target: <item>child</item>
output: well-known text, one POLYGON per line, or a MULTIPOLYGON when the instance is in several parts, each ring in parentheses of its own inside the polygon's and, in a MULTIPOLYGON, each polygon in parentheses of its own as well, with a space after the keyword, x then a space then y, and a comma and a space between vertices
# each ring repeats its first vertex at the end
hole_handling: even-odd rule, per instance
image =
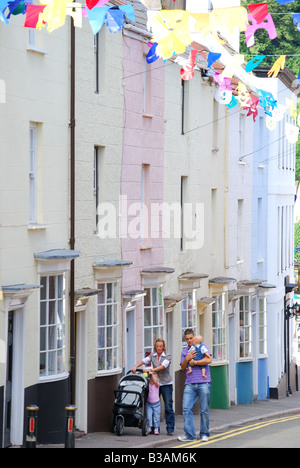
MULTIPOLYGON (((192 341, 192 345, 190 349, 190 351, 195 350, 197 353, 195 357, 194 356, 194 360, 200 360, 204 358, 205 356, 209 357, 208 351, 204 344, 203 346, 202 344, 203 340, 203 337, 199 335, 194 336, 194 337, 192 341)), ((201 366, 199 366, 202 372, 202 376, 206 381, 207 377, 205 373, 205 365, 201 366)), ((187 374, 191 374, 192 372, 192 367, 189 362, 188 367, 187 374)))
MULTIPOLYGON (((149 426, 154 428, 154 434, 159 436, 160 418, 160 406, 159 387, 159 383, 158 374, 149 370, 149 389, 148 398, 146 403, 147 417, 149 422, 149 426)), ((152 432, 150 429, 148 433, 152 432)))

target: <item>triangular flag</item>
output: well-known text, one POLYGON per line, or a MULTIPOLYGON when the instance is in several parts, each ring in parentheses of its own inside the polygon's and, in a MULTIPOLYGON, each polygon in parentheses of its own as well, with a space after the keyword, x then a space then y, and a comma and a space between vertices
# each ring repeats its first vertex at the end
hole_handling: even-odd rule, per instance
POLYGON ((258 24, 262 22, 264 20, 268 13, 268 4, 266 3, 263 3, 259 4, 251 4, 247 5, 250 12, 255 19, 257 23, 258 24))
POLYGON ((209 52, 208 56, 207 57, 208 62, 207 67, 210 68, 213 63, 221 57, 221 53, 219 53, 209 52))

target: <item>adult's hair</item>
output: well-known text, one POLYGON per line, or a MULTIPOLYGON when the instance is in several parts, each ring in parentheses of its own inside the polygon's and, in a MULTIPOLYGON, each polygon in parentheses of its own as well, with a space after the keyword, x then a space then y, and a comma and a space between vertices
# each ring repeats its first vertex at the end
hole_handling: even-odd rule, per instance
POLYGON ((185 330, 184 335, 184 336, 192 334, 195 335, 194 330, 190 328, 189 328, 185 330))
POLYGON ((154 343, 154 351, 155 349, 156 343, 161 342, 163 343, 163 351, 166 352, 166 344, 165 340, 161 338, 157 338, 154 343))

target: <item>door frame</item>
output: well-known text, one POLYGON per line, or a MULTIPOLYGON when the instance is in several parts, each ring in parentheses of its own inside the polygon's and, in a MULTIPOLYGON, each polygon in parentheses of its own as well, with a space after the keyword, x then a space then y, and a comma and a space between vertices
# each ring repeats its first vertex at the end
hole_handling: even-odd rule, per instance
MULTIPOLYGON (((136 358, 136 306, 135 304, 131 304, 129 303, 125 308, 125 357, 125 361, 124 365, 126 374, 130 369, 130 368, 128 364, 128 341, 127 337, 128 321, 128 314, 131 313, 133 318, 133 322, 134 326, 132 332, 131 332, 134 339, 134 340, 130 343, 133 344, 133 350, 131 350, 132 355, 136 358)), ((134 361, 133 366, 135 363, 134 361)))
POLYGON ((23 445, 24 411, 24 366, 25 362, 24 357, 25 352, 24 325, 24 309, 22 304, 19 308, 9 308, 6 315, 6 339, 8 338, 9 314, 13 314, 12 350, 12 362, 9 364, 12 366, 11 389, 11 403, 10 426, 10 443, 8 444, 6 440, 5 425, 7 409, 6 405, 7 385, 7 364, 7 358, 8 342, 6 342, 6 366, 3 411, 3 447, 11 445, 23 445))

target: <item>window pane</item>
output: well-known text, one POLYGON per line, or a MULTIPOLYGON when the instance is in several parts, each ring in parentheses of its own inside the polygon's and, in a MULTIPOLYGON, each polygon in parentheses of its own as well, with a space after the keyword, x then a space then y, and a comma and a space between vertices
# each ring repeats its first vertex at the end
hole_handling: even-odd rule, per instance
POLYGON ((152 329, 145 329, 144 332, 144 343, 145 347, 151 347, 153 346, 152 333, 152 329))
POLYGON ((49 352, 48 355, 48 375, 52 375, 56 374, 56 351, 52 352, 49 352))
POLYGON ((105 350, 98 350, 98 370, 104 370, 105 368, 105 350))
POLYGON ((156 288, 152 288, 152 306, 154 306, 158 305, 157 294, 157 290, 156 288))
POLYGON ((148 355, 146 354, 153 349, 153 344, 156 338, 164 338, 164 315, 163 296, 163 292, 162 287, 154 287, 146 289, 146 295, 144 298, 144 355, 148 355))
POLYGON ((49 299, 51 299, 55 298, 55 283, 56 277, 52 276, 51 276, 49 278, 49 299))
POLYGON ((64 350, 65 344, 65 306, 64 275, 57 276, 41 277, 40 284, 44 286, 41 292, 40 313, 40 372, 41 376, 48 376, 65 371, 65 354, 64 350))
POLYGON ((64 372, 64 365, 63 350, 59 350, 57 353, 57 372, 60 373, 64 372))
POLYGON ((163 294, 162 287, 159 287, 158 290, 158 301, 159 305, 163 305, 163 294))
POLYGON ((45 351, 47 349, 46 334, 47 328, 45 327, 41 327, 40 330, 40 349, 41 351, 45 351))
POLYGON ((157 325, 159 324, 158 309, 156 306, 154 309, 153 307, 153 325, 157 325))
POLYGON ((112 327, 107 327, 106 345, 107 348, 112 346, 112 327))
POLYGON ((40 325, 46 325, 47 323, 47 303, 45 302, 41 302, 40 307, 40 325))
POLYGON ((60 275, 58 277, 58 298, 63 298, 64 296, 64 284, 63 277, 64 276, 60 275))
POLYGON ((40 375, 45 375, 46 371, 46 355, 47 357, 46 353, 41 353, 40 356, 40 375))
POLYGON ((104 304, 105 302, 105 285, 103 284, 98 284, 98 290, 99 288, 98 297, 98 304, 104 304))
POLYGON ((51 350, 56 349, 56 327, 54 326, 50 327, 49 326, 48 345, 48 349, 51 350))
POLYGON ((98 371, 110 370, 118 367, 117 357, 118 359, 118 325, 119 303, 117 302, 119 297, 119 287, 118 283, 99 283, 97 287, 104 289, 98 293, 98 333, 97 337, 98 349, 98 371))
POLYGON ((107 305, 107 320, 106 324, 108 325, 112 325, 112 307, 114 306, 110 305, 107 305))
POLYGON ((227 347, 226 342, 226 314, 225 310, 224 293, 219 296, 215 296, 215 301, 213 309, 212 320, 212 331, 213 353, 213 359, 219 361, 226 359, 226 351, 227 347))
POLYGON ((144 314, 144 326, 151 326, 151 309, 145 309, 144 314))
POLYGON ((144 297, 144 307, 146 307, 150 306, 150 289, 146 289, 146 295, 144 297))
POLYGON ((40 290, 41 298, 41 300, 45 300, 47 297, 47 277, 41 277, 40 284, 42 286, 40 290))
POLYGON ((105 329, 103 328, 98 328, 98 348, 104 348, 105 346, 105 329))
POLYGON ((106 356, 107 362, 107 370, 111 370, 113 368, 112 365, 112 349, 108 349, 107 352, 106 356))
POLYGON ((98 326, 104 326, 105 324, 105 306, 103 305, 98 305, 98 326))
POLYGON ((111 283, 107 283, 106 288, 107 286, 107 303, 111 303, 113 300, 113 288, 111 283))
POLYGON ((63 311, 64 304, 63 300, 59 300, 58 303, 58 315, 57 320, 58 318, 58 323, 62 324, 63 322, 64 324, 64 309, 63 311))
POLYGON ((55 324, 56 322, 55 306, 55 302, 51 301, 50 303, 49 301, 49 324, 55 324))

